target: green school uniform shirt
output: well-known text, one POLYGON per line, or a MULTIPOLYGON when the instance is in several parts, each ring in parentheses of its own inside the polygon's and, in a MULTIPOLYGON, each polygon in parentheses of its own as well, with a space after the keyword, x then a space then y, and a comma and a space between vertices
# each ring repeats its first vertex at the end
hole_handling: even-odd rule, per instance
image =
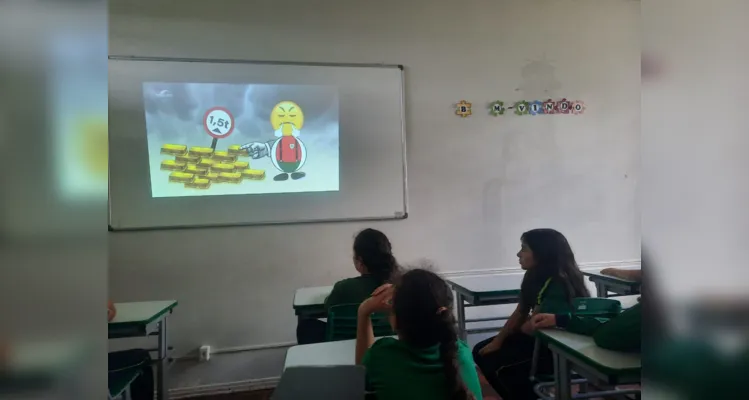
POLYGON ((572 306, 569 299, 563 284, 554 279, 550 278, 546 282, 540 291, 535 305, 536 313, 564 314, 572 312, 572 306))
POLYGON ((556 316, 558 326, 570 332, 592 336, 597 346, 611 350, 625 352, 639 352, 641 348, 642 307, 640 303, 624 311, 614 318, 605 318, 578 316, 567 314, 560 314, 556 316))
POLYGON ((743 397, 739 393, 745 393, 747 376, 749 376, 749 347, 737 354, 723 354, 711 344, 699 339, 672 339, 646 343, 647 351, 643 353, 643 363, 648 365, 648 378, 669 388, 686 400, 725 399, 738 399, 743 397))
MULTIPOLYGON (((367 379, 369 387, 376 392, 378 400, 439 400, 448 398, 445 380, 444 366, 440 358, 439 344, 425 349, 416 349, 410 347, 398 339, 387 337, 376 341, 364 356, 363 364, 366 368, 367 379)), ((461 377, 466 387, 474 396, 476 400, 482 400, 481 387, 470 349, 464 342, 458 341, 458 362, 461 377)))
POLYGON ((337 305, 348 304, 359 304, 371 296, 375 289, 376 289, 384 283, 370 275, 363 275, 356 277, 342 280, 336 283, 333 288, 325 303, 326 308, 337 305))

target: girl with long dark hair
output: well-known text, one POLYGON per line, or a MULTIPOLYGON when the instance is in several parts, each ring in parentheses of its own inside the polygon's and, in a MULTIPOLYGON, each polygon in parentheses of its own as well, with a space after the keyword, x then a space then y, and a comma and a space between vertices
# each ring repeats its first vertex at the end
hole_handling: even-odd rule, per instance
MULTIPOLYGON (((535 342, 532 332, 534 328, 529 316, 538 313, 563 314, 572 312, 572 299, 580 297, 590 297, 589 293, 570 246, 565 236, 553 229, 535 229, 524 233, 521 237, 521 248, 517 255, 522 268, 526 271, 521 284, 521 292, 519 304, 497 336, 478 343, 473 350, 474 359, 486 378, 502 398, 515 400, 536 399, 532 383, 529 379, 535 342)), ((543 348, 539 355, 538 369, 541 373, 550 372, 552 368, 550 351, 543 348)))

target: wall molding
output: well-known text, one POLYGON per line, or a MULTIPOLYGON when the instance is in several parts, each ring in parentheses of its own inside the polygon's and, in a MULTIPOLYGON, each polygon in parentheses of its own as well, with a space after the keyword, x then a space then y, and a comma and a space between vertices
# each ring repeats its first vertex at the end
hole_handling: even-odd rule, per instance
MULTIPOLYGON (((297 344, 294 340, 289 342, 284 342, 253 345, 245 345, 211 349, 211 355, 256 351, 276 349, 283 349, 291 347, 297 344)), ((198 360, 198 352, 193 351, 183 356, 173 358, 176 361, 193 361, 198 360)))
POLYGON ((283 348, 287 348, 293 346, 297 344, 296 342, 282 342, 278 343, 274 343, 257 345, 248 345, 220 348, 212 351, 212 354, 221 354, 241 352, 250 351, 265 350, 283 348))

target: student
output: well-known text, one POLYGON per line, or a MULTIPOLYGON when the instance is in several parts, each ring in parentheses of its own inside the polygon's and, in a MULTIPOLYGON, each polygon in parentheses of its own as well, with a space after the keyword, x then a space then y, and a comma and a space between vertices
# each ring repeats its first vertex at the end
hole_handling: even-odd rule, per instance
POLYGON ((553 314, 544 313, 534 315, 531 319, 532 329, 540 329, 556 327, 575 333, 592 336, 596 345, 602 348, 622 352, 641 352, 642 307, 639 301, 636 305, 624 311, 615 318, 605 318, 578 316, 574 316, 569 313, 553 314))
MULTIPOLYGON (((152 361, 149 352, 144 349, 132 349, 122 351, 112 352, 108 354, 108 376, 109 380, 113 380, 117 378, 118 374, 129 372, 133 368, 141 369, 141 374, 130 384, 131 396, 131 400, 153 400, 154 396, 154 379, 152 367, 152 361)), ((110 322, 116 317, 116 308, 110 300, 107 307, 108 311, 108 322, 110 322)))
MULTIPOLYGON (((590 296, 567 239, 558 231, 551 229, 535 229, 524 233, 521 237, 521 249, 517 254, 521 267, 526 271, 521 286, 520 302, 497 336, 478 343, 473 350, 474 359, 488 381, 503 399, 519 400, 536 399, 530 376, 535 340, 532 334, 534 328, 529 317, 530 313, 568 313, 572 311, 572 299, 590 296)), ((538 365, 539 372, 546 373, 552 370, 551 355, 548 349, 543 348, 539 354, 538 365)))
POLYGON ((377 393, 377 400, 457 400, 482 399, 480 383, 469 349, 466 344, 458 340, 455 319, 453 315, 453 295, 447 284, 437 274, 421 269, 414 269, 403 275, 395 286, 385 285, 379 288, 359 306, 356 346, 356 364, 366 366, 368 386, 377 393), (398 338, 386 337, 375 342, 370 316, 376 312, 391 312, 390 321, 392 327, 398 338))
POLYGON ((380 231, 369 228, 358 233, 353 243, 353 264, 359 276, 342 280, 336 283, 325 303, 327 307, 343 304, 359 304, 369 297, 373 291, 382 285, 391 281, 398 269, 397 262, 392 252, 392 246, 386 235, 380 231))
MULTIPOLYGON (((342 280, 336 283, 325 302, 326 309, 335 305, 350 304, 359 304, 369 297, 375 289, 391 280, 398 271, 397 261, 393 255, 391 243, 385 234, 380 231, 370 228, 359 232, 355 238, 353 246, 353 264, 359 276, 342 280)), ((297 329, 297 343, 302 344, 318 343, 325 340, 326 323, 315 319, 308 319, 299 321, 297 329)))

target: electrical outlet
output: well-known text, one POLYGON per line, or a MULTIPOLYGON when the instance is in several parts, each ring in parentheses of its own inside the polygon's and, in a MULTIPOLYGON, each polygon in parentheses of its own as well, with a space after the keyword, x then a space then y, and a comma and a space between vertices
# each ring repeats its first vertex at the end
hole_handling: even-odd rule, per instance
POLYGON ((208 361, 210 359, 211 353, 211 347, 207 345, 204 345, 200 347, 199 352, 199 360, 202 362, 208 361))

